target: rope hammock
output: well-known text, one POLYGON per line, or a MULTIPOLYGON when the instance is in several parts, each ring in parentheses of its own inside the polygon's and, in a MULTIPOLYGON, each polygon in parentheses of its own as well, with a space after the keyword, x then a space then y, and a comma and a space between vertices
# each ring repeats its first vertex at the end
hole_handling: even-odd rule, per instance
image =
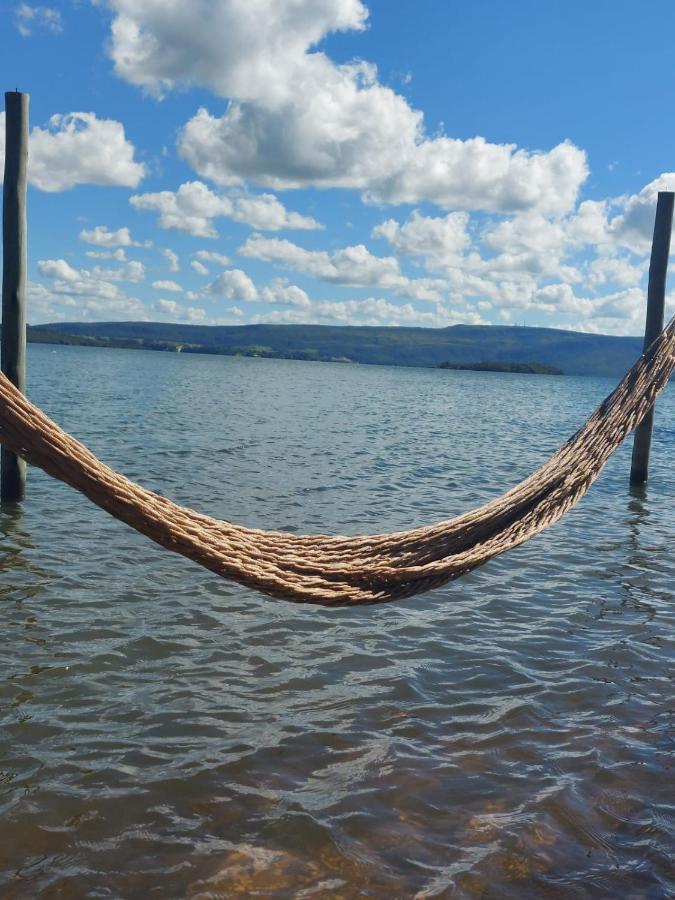
POLYGON ((583 497, 611 454, 646 415, 675 368, 675 317, 582 427, 539 470, 497 499, 458 517, 434 525, 397 533, 357 536, 304 536, 249 528, 205 516, 147 490, 106 466, 24 397, 5 376, 0 374, 0 443, 32 464, 76 489, 106 511, 167 549, 181 554, 224 577, 286 601, 334 606, 381 603, 412 596, 464 575, 494 557, 517 546, 556 522, 583 497))

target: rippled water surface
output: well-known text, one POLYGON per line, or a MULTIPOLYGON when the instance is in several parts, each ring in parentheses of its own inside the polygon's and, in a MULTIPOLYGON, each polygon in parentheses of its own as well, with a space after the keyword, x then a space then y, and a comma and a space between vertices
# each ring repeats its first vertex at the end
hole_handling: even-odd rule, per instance
MULTIPOLYGON (((674 895, 675 808, 673 659, 675 647, 675 390, 670 386, 658 408, 651 483, 644 493, 628 490, 629 446, 621 449, 583 502, 554 528, 458 582, 398 605, 331 611, 280 603, 224 581, 147 541, 37 470, 29 472, 29 498, 22 508, 0 510, 0 892, 2 898, 180 898, 261 897, 656 898, 674 895)), ((538 466, 582 421, 613 384, 607 381, 30 346, 30 397, 107 461, 138 481, 198 510, 257 526, 311 532, 383 531, 440 520, 493 497, 538 466)))

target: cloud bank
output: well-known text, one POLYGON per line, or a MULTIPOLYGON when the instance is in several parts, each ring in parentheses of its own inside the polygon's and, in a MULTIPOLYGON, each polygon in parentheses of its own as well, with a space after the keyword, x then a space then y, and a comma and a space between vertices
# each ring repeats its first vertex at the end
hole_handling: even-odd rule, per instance
POLYGON ((585 153, 568 141, 546 151, 528 151, 511 144, 492 144, 480 136, 466 141, 427 133, 421 112, 412 108, 403 97, 379 81, 376 67, 363 61, 336 64, 317 46, 331 32, 364 30, 369 12, 360 0, 295 0, 292 4, 271 0, 191 0, 109 0, 113 11, 110 51, 117 75, 158 95, 183 85, 204 85, 228 102, 224 114, 215 114, 202 107, 182 130, 179 144, 182 155, 199 175, 223 186, 247 181, 278 190, 306 186, 354 188, 372 202, 417 203, 427 200, 445 208, 505 212, 534 209, 553 215, 570 210, 588 173, 585 153))

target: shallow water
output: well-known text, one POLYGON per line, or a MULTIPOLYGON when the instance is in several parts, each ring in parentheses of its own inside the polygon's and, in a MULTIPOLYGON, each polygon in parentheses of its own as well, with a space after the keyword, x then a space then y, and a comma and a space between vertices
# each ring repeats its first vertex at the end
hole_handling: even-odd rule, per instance
MULTIPOLYGON (((675 819, 673 655, 675 651, 675 391, 671 385, 658 407, 651 483, 645 492, 628 491, 629 446, 622 448, 580 505, 551 530, 454 584, 397 605, 330 611, 281 603, 228 583, 154 545, 34 469, 24 507, 0 509, 0 897, 159 898, 275 897, 652 898, 672 896, 675 819)), ((448 517, 497 495, 537 467, 613 387, 610 381, 30 346, 30 397, 111 464, 150 488, 210 514, 261 527, 349 533, 395 529, 448 517)))

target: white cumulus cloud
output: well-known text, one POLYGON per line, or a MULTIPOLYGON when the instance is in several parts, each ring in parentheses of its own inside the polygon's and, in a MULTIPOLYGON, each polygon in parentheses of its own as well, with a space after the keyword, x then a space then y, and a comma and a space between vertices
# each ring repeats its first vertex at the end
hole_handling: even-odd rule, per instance
POLYGON ((184 322, 190 324, 207 324, 208 320, 207 313, 203 308, 190 306, 186 307, 172 300, 160 299, 152 307, 164 315, 170 316, 172 321, 184 322))
POLYGON ((412 279, 402 274, 397 258, 375 256, 362 244, 342 248, 331 253, 319 250, 308 250, 284 239, 268 238, 254 234, 237 250, 241 255, 273 263, 314 277, 321 281, 353 287, 374 287, 391 289, 397 293, 416 299, 437 300, 446 284, 440 279, 412 279))
MULTIPOLYGON (((117 121, 97 118, 93 112, 74 112, 68 114, 51 116, 47 128, 36 127, 30 132, 28 171, 30 184, 45 192, 58 192, 70 189, 79 184, 136 187, 146 173, 146 167, 134 159, 135 148, 126 138, 123 125, 117 121)), ((4 165, 5 113, 0 112, 0 165, 4 165)))
POLYGON ((159 299, 154 305, 160 312, 176 316, 184 307, 181 307, 175 300, 159 299))
POLYGON ((288 283, 286 279, 274 279, 270 284, 263 289, 260 296, 262 300, 269 303, 306 309, 310 308, 312 304, 310 299, 306 292, 299 287, 288 283))
POLYGON ((201 262, 212 262, 223 266, 227 266, 231 264, 231 260, 225 255, 218 252, 201 249, 201 250, 196 251, 195 255, 201 262))
POLYGON ((266 194, 255 196, 230 196, 216 194, 201 181, 185 182, 175 191, 164 191, 131 196, 130 202, 136 209, 151 210, 159 213, 158 223, 162 228, 179 230, 200 237, 217 237, 217 232, 212 220, 218 217, 226 217, 252 226, 259 230, 299 229, 308 230, 318 229, 323 227, 312 218, 288 211, 274 195, 266 194))
POLYGON ((484 209, 497 212, 533 209, 558 214, 569 211, 587 174, 586 153, 567 141, 547 151, 528 151, 511 144, 493 144, 479 136, 466 141, 427 133, 422 116, 399 94, 379 82, 376 67, 363 61, 336 64, 316 46, 331 32, 364 29, 368 12, 361 0, 191 0, 109 0, 114 12, 110 52, 119 76, 158 94, 184 84, 205 86, 229 101, 225 114, 216 116, 203 107, 184 127, 179 142, 180 152, 198 174, 224 186, 247 180, 274 189, 311 186, 355 188, 377 202, 414 203, 428 200, 448 209, 484 209))
POLYGON ((167 261, 168 267, 170 272, 176 272, 180 271, 180 263, 178 255, 172 250, 168 248, 160 248, 160 253, 164 256, 167 261))
POLYGON ((264 193, 256 196, 239 197, 233 200, 233 209, 232 218, 236 221, 247 224, 258 230, 278 231, 283 229, 302 230, 319 230, 324 227, 314 219, 286 209, 276 196, 264 193))
POLYGON ((85 256, 94 259, 108 259, 120 262, 127 261, 126 252, 122 247, 115 250, 85 251, 85 256))
POLYGON ((35 28, 43 29, 54 34, 60 33, 63 29, 62 17, 58 9, 42 5, 35 6, 25 3, 20 3, 15 9, 15 24, 22 37, 29 37, 35 28))
POLYGON ((258 297, 258 292, 256 286, 247 274, 239 269, 232 269, 224 272, 213 282, 209 286, 207 290, 210 294, 228 299, 234 299, 244 301, 255 301, 258 297))
POLYGON ((456 265, 471 245, 471 238, 467 231, 470 216, 465 212, 454 212, 442 217, 424 217, 419 211, 415 211, 403 225, 391 218, 373 228, 372 237, 386 239, 394 248, 398 255, 423 257, 436 269, 449 264, 456 265))
POLYGON ((132 196, 129 203, 137 209, 148 210, 160 213, 158 223, 161 228, 180 230, 199 237, 216 237, 217 233, 211 220, 216 217, 229 215, 233 209, 229 198, 218 196, 201 182, 189 182, 182 184, 176 192, 167 190, 159 192, 132 196))
POLYGON ((618 200, 622 207, 621 212, 608 223, 612 235, 616 241, 637 253, 648 253, 651 244, 654 227, 654 220, 658 191, 675 191, 675 173, 663 173, 644 187, 639 193, 618 200))
POLYGON ((48 278, 56 279, 68 282, 76 282, 80 277, 80 273, 72 267, 63 259, 57 259, 55 260, 46 260, 38 262, 38 267, 41 274, 48 278))
POLYGON ((29 294, 36 314, 51 318, 50 311, 57 310, 56 318, 63 318, 62 308, 68 309, 68 317, 74 319, 98 320, 119 318, 126 319, 147 319, 147 312, 143 303, 137 298, 126 295, 115 282, 121 280, 137 280, 138 271, 133 268, 125 273, 132 278, 121 277, 121 270, 104 271, 97 268, 91 271, 74 268, 64 259, 38 260, 38 269, 41 275, 50 282, 49 286, 34 284, 30 285, 29 294))
POLYGON ((126 227, 122 227, 112 232, 106 225, 99 225, 94 228, 89 230, 85 229, 81 230, 78 236, 81 241, 98 246, 105 247, 130 247, 151 246, 150 242, 143 243, 134 241, 131 236, 130 228, 126 227))
POLYGON ((125 281, 138 283, 144 280, 145 276, 145 268, 142 262, 135 260, 129 260, 124 267, 113 269, 102 269, 96 266, 92 271, 92 276, 98 279, 112 281, 125 281))

